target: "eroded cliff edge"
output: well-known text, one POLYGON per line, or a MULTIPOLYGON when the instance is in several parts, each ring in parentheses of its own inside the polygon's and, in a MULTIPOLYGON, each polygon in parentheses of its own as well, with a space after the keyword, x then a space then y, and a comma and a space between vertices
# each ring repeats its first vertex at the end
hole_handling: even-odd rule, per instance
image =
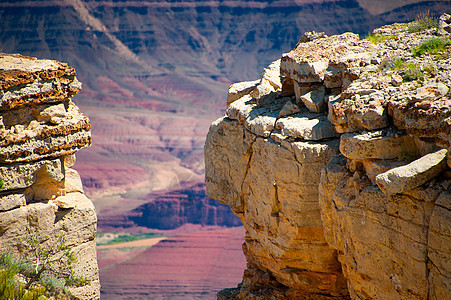
POLYGON ((451 153, 451 104, 449 88, 451 84, 450 15, 443 15, 438 27, 409 34, 409 24, 395 24, 374 30, 372 42, 350 33, 330 37, 317 33, 306 33, 294 49, 265 69, 261 80, 233 84, 229 90, 226 115, 211 124, 205 146, 207 196, 229 205, 247 229, 243 248, 248 264, 241 284, 235 289, 224 290, 217 296, 222 299, 318 299, 341 298, 364 299, 446 299, 451 293, 451 212, 451 153), (442 44, 439 50, 420 51, 421 46, 432 42, 442 44))
MULTIPOLYGON (((76 260, 73 267, 74 274, 86 280, 81 286, 70 288, 70 293, 78 299, 97 299, 101 296, 96 255, 96 243, 95 239, 97 218, 93 204, 84 194, 80 176, 72 167, 75 163, 75 152, 91 145, 91 126, 88 118, 82 114, 70 98, 81 90, 81 85, 77 80, 75 70, 66 64, 50 60, 44 60, 18 55, 0 54, 0 178, 4 184, 0 191, 0 250, 27 257, 31 255, 24 242, 32 235, 39 236, 44 246, 55 247, 58 238, 63 237, 65 246, 71 247, 76 260)), ((52 259, 60 257, 59 253, 50 259, 54 269, 63 268, 63 262, 52 259)))

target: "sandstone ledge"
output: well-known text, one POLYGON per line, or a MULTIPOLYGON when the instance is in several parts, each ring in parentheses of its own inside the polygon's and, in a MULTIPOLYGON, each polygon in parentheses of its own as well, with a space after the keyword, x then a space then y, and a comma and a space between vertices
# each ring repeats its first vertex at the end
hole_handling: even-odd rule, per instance
POLYGON ((406 24, 395 24, 375 30, 374 34, 383 34, 388 38, 376 45, 351 33, 328 37, 323 34, 307 33, 290 53, 283 55, 280 61, 280 85, 274 84, 275 62, 263 72, 263 79, 251 91, 253 83, 244 85, 239 98, 233 94, 233 101, 228 101, 226 117, 218 119, 210 128, 205 147, 207 195, 229 205, 247 228, 243 248, 248 264, 242 284, 236 289, 218 293, 218 299, 241 299, 265 297, 270 293, 281 299, 318 299, 322 297, 362 299, 437 299, 451 292, 450 264, 443 263, 451 259, 450 236, 445 233, 451 219, 449 211, 451 181, 450 176, 451 106, 449 89, 451 82, 449 47, 443 55, 424 54, 420 56, 411 55, 419 43, 435 36, 435 29, 409 35, 406 24), (424 71, 421 80, 413 80, 406 74, 413 65, 424 71), (405 64, 400 69, 393 64, 405 64), (446 225, 438 227, 438 221, 446 225))

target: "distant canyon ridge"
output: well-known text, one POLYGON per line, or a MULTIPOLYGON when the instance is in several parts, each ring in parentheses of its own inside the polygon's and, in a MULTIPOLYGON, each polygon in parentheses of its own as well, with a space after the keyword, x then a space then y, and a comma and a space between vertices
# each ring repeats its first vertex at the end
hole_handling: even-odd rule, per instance
POLYGON ((291 50, 304 31, 323 31, 329 35, 351 31, 364 36, 373 29, 387 23, 411 21, 420 13, 428 11, 435 17, 450 9, 450 1, 371 1, 367 0, 321 1, 118 1, 77 1, 12 1, 0 3, 0 51, 54 59, 66 62, 77 70, 78 77, 83 84, 83 90, 74 100, 91 120, 92 125, 93 147, 79 153, 76 167, 81 175, 86 192, 95 202, 100 226, 122 226, 144 225, 164 227, 165 221, 150 224, 140 216, 145 212, 152 213, 158 212, 170 219, 173 212, 178 213, 177 224, 194 219, 167 204, 187 198, 181 195, 200 194, 206 207, 198 210, 207 224, 236 225, 236 220, 230 217, 219 204, 212 205, 202 192, 204 176, 203 147, 209 124, 224 113, 226 90, 231 83, 260 77, 262 69, 285 52, 291 50))

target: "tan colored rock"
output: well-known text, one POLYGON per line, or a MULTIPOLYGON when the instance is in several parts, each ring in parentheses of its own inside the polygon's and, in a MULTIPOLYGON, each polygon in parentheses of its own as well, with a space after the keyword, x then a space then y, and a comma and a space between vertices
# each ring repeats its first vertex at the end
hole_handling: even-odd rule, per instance
POLYGON ((277 91, 281 89, 282 85, 280 78, 280 59, 273 62, 268 67, 264 69, 262 77, 259 84, 254 88, 250 94, 254 99, 258 99, 264 96, 277 91))
POLYGON ((340 95, 335 95, 331 94, 333 95, 327 95, 326 98, 328 109, 328 119, 333 125, 334 123, 334 118, 332 113, 333 105, 340 102, 340 95))
POLYGON ((393 74, 392 76, 391 74, 391 82, 394 86, 398 86, 402 84, 403 80, 403 78, 401 76, 397 74, 393 74))
POLYGON ((376 183, 376 176, 380 174, 384 173, 390 170, 391 169, 399 167, 405 165, 405 163, 401 161, 390 159, 379 159, 373 160, 367 159, 362 161, 367 177, 368 177, 373 185, 377 184, 376 183))
POLYGON ((375 34, 397 37, 377 44, 363 40, 352 34, 306 39, 281 58, 280 73, 285 77, 281 92, 273 92, 268 81, 262 86, 253 100, 244 99, 227 113, 234 122, 214 125, 206 145, 207 172, 214 192, 211 196, 231 205, 246 227, 245 241, 243 248, 248 264, 242 284, 229 295, 241 299, 266 299, 269 292, 274 299, 345 297, 344 278, 351 299, 444 299, 450 294, 450 221, 451 157, 446 149, 451 149, 451 117, 449 69, 445 58, 426 54, 419 57, 412 56, 412 50, 420 43, 428 39, 433 30, 411 34, 407 33, 405 24, 395 24, 375 30, 375 34), (312 97, 296 103, 300 111, 291 115, 293 104, 280 96, 285 92, 290 96, 294 93, 297 100, 313 94, 315 90, 325 90, 315 107, 312 97), (423 80, 414 80, 408 70, 395 68, 398 57, 410 65, 418 64, 423 71, 423 80), (336 144, 342 132, 340 147, 341 155, 322 147, 327 139, 336 144), (327 104, 330 127, 325 126, 325 115, 308 112, 325 110, 327 104), (245 142, 248 133, 252 136, 251 143, 245 142))
MULTIPOLYGON (((351 176, 347 169, 347 158, 340 154, 331 159, 325 167, 321 171, 321 175, 319 185, 319 199, 318 197, 325 239, 330 246, 335 249, 342 249, 343 247, 341 240, 337 237, 342 235, 341 231, 345 230, 335 225, 337 214, 332 200, 332 196, 340 182, 351 176)), ((339 211, 341 211, 343 207, 342 206, 335 208, 339 211)))
MULTIPOLYGON (((342 94, 340 102, 336 102, 330 107, 332 108, 329 112, 329 118, 333 120, 334 127, 337 132, 342 133, 369 130, 375 130, 387 127, 388 125, 387 111, 383 105, 384 99, 381 95, 374 92, 374 93, 366 95, 362 97, 358 94, 354 94, 350 99, 342 98, 348 96, 343 94, 342 94)), ((363 90, 358 92, 366 93, 374 90, 363 90)))
POLYGON ((60 101, 68 98, 75 94, 81 90, 81 85, 76 78, 76 74, 75 70, 66 64, 50 60, 46 60, 17 55, 0 54, 0 87, 2 96, 0 98, 0 110, 15 108, 24 104, 30 103, 51 102, 60 101))
POLYGON ((308 109, 312 112, 318 113, 322 112, 326 109, 327 105, 325 99, 325 87, 322 85, 309 92, 305 93, 301 95, 299 100, 303 102, 308 109))
POLYGON ((260 82, 260 80, 256 80, 254 81, 248 81, 236 83, 232 84, 229 88, 227 98, 227 107, 233 102, 250 93, 260 82))
POLYGON ((59 235, 63 235, 67 244, 72 247, 72 250, 77 260, 74 264, 76 274, 82 275, 88 282, 87 284, 74 289, 75 295, 82 299, 99 299, 100 292, 95 248, 96 216, 94 206, 90 200, 84 197, 77 204, 74 208, 64 211, 58 211, 58 207, 54 204, 38 203, 31 204, 5 212, 0 212, 0 232, 2 232, 0 239, 3 249, 12 250, 17 249, 28 234, 27 228, 32 228, 33 232, 39 233, 43 238, 48 237, 45 243, 51 245, 55 242, 59 235))
POLYGON ((79 192, 84 193, 82 183, 80 176, 76 170, 72 169, 66 169, 65 172, 64 189, 66 193, 68 193, 79 192))
POLYGON ((339 271, 339 265, 335 258, 336 254, 327 247, 323 236, 317 203, 317 184, 319 180, 319 170, 331 155, 335 154, 338 146, 337 141, 313 144, 301 142, 276 144, 273 140, 247 136, 247 131, 235 121, 221 119, 212 124, 205 146, 206 164, 206 180, 208 196, 229 204, 236 213, 241 217, 248 232, 244 249, 249 262, 261 269, 269 270, 277 280, 287 286, 316 293, 324 291, 336 295, 343 295, 346 289, 339 271), (297 179, 291 178, 292 174, 299 174, 297 179), (309 168, 300 167, 308 162, 309 168), (301 199, 296 195, 305 195, 301 199))
POLYGON ((445 13, 441 15, 439 19, 439 23, 437 29, 438 36, 439 35, 446 35, 451 33, 451 15, 445 13))
POLYGON ((288 116, 301 112, 300 108, 295 104, 294 105, 291 101, 287 101, 280 111, 278 116, 279 118, 288 116))
POLYGON ((31 187, 27 188, 25 192, 28 198, 34 201, 45 201, 51 199, 55 199, 55 198, 65 194, 64 184, 64 180, 61 181, 37 183, 33 184, 31 187))
MULTIPOLYGON (((76 79, 74 69, 56 61, 38 59, 16 55, 0 54, 0 177, 4 183, 0 195, 0 240, 1 250, 31 260, 35 259, 34 252, 26 247, 26 240, 35 234, 42 239, 39 243, 44 248, 55 248, 59 239, 63 238, 66 246, 70 247, 76 260, 72 264, 75 274, 84 278, 87 282, 77 287, 68 287, 75 299, 100 299, 100 287, 96 255, 96 244, 95 240, 97 220, 93 203, 82 194, 83 188, 78 173, 70 168, 75 164, 75 152, 91 145, 90 122, 68 98, 81 90, 81 85, 76 79)), ((67 269, 67 264, 61 257, 62 253, 58 253, 49 258, 56 273, 67 269)))
POLYGON ((388 112, 390 116, 392 116, 394 124, 397 128, 406 130, 408 134, 433 141, 438 145, 444 148, 447 148, 451 146, 451 136, 449 132, 451 131, 451 100, 444 97, 441 99, 430 101, 424 101, 419 103, 407 101, 389 102, 388 107, 388 112))
POLYGON ((346 33, 338 36, 320 38, 304 43, 298 43, 295 49, 288 53, 283 55, 281 61, 281 74, 289 77, 298 82, 322 82, 324 79, 325 73, 331 59, 342 54, 347 51, 349 46, 352 45, 358 41, 358 35, 350 33, 346 33))
POLYGON ((274 88, 269 81, 265 80, 261 80, 259 84, 254 88, 250 94, 250 96, 254 99, 258 99, 262 97, 271 93, 275 92, 275 90, 274 88))
POLYGON ((64 168, 72 168, 75 164, 76 160, 76 156, 75 154, 71 154, 69 155, 63 156, 63 162, 64 168))
POLYGON ((288 97, 295 96, 294 85, 294 81, 289 77, 285 77, 282 82, 281 92, 281 96, 284 97, 288 97))
POLYGON ((67 115, 71 118, 60 119, 59 124, 43 124, 32 130, 15 131, 14 133, 8 134, 6 138, 0 141, 0 162, 5 163, 26 162, 44 159, 45 158, 53 158, 65 155, 69 155, 79 150, 91 146, 91 135, 90 131, 91 127, 89 119, 80 112, 78 108, 71 101, 68 105, 67 115))
POLYGON ((207 190, 207 197, 215 199, 224 204, 228 204, 236 214, 243 213, 242 187, 242 183, 247 172, 247 166, 252 152, 251 148, 256 136, 252 134, 241 126, 236 120, 231 120, 228 118, 220 118, 211 124, 209 132, 207 136, 204 150, 205 154, 205 164, 206 168, 205 179, 207 190))
POLYGON ((426 246, 428 239, 428 228, 434 206, 434 198, 429 201, 424 201, 421 194, 417 192, 415 197, 400 194, 391 196, 385 194, 375 186, 369 186, 360 191, 355 191, 355 182, 359 179, 346 170, 344 157, 338 157, 330 161, 322 173, 320 187, 320 204, 327 242, 339 251, 344 274, 348 280, 351 298, 358 299, 364 298, 371 299, 379 298, 384 299, 423 299, 427 298, 429 287, 427 275, 428 266, 426 256, 429 251, 426 246))
POLYGON ((290 287, 316 293, 327 290, 332 294, 341 295, 344 291, 343 282, 339 273, 334 273, 338 270, 334 252, 330 252, 325 243, 319 215, 319 208, 316 204, 317 194, 317 184, 319 180, 319 169, 336 150, 336 141, 314 144, 301 142, 276 144, 274 141, 257 138, 252 147, 252 155, 243 185, 244 217, 243 221, 248 233, 246 240, 245 255, 250 263, 256 265, 260 269, 268 269, 279 282, 290 287), (308 162, 309 168, 300 167, 308 162), (297 178, 293 179, 291 174, 298 174, 297 178), (315 284, 306 285, 307 281, 315 284), (271 257, 277 257, 276 261, 271 257))
POLYGON ((79 192, 70 192, 66 194, 67 195, 57 197, 53 202, 54 204, 63 209, 75 208, 80 202, 85 202, 88 198, 83 194, 79 192))
POLYGON ((49 106, 41 111, 38 117, 38 120, 50 121, 50 119, 54 117, 58 117, 61 118, 66 116, 67 112, 64 103, 59 103, 61 104, 53 105, 49 106))
POLYGON ((280 118, 276 123, 276 129, 280 131, 283 135, 295 138, 300 138, 306 140, 319 140, 333 138, 339 136, 330 122, 328 121, 326 116, 322 115, 315 115, 312 113, 306 111, 284 118, 280 118))
POLYGON ((5 194, 5 195, 0 194, 0 212, 5 211, 7 211, 18 207, 26 205, 26 198, 24 194, 22 193, 13 193, 9 194, 5 194))
POLYGON ((333 67, 329 65, 325 72, 324 81, 324 86, 328 88, 341 88, 343 85, 343 71, 341 68, 333 67))
POLYGON ((451 288, 451 232, 449 224, 451 223, 451 214, 449 213, 451 209, 451 191, 443 191, 435 202, 435 205, 431 216, 431 220, 429 226, 427 250, 428 258, 430 262, 428 266, 430 270, 429 273, 430 295, 431 299, 446 299, 449 295, 451 288))
POLYGON ((419 186, 427 182, 441 173, 447 167, 446 160, 447 151, 446 148, 424 156, 406 165, 396 168, 390 170, 377 176, 376 177, 376 182, 379 187, 384 193, 391 194, 401 193, 405 191, 419 186))
POLYGON ((404 133, 394 130, 380 130, 364 133, 347 133, 340 136, 340 150, 343 155, 350 159, 357 159, 361 160, 372 159, 401 159, 409 154, 414 154, 418 152, 414 139, 404 133))
POLYGON ((284 98, 284 101, 277 101, 271 105, 263 107, 257 106, 256 101, 249 96, 245 96, 240 99, 232 103, 227 110, 227 116, 231 119, 236 120, 253 133, 260 136, 268 137, 273 129, 280 112, 289 98, 284 98))
POLYGON ((413 99, 417 101, 432 101, 436 99, 444 96, 448 93, 449 89, 447 86, 442 83, 433 83, 421 87, 417 89, 416 94, 415 94, 413 99))
POLYGON ((24 188, 28 187, 32 185, 38 180, 41 175, 47 178, 49 177, 53 180, 58 181, 62 180, 64 177, 60 160, 56 159, 54 160, 44 161, 40 161, 32 163, 26 164, 20 164, 6 165, 0 166, 0 178, 2 178, 4 185, 2 191, 24 188))
POLYGON ((273 87, 275 91, 281 89, 282 85, 280 77, 280 65, 281 59, 278 59, 270 64, 267 68, 264 69, 262 76, 262 81, 267 80, 273 87))

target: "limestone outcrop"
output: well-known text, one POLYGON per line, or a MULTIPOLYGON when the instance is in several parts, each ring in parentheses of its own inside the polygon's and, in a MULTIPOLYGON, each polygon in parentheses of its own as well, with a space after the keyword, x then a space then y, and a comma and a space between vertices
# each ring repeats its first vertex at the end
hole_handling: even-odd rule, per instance
POLYGON ((229 91, 226 115, 212 124, 206 140, 205 151, 207 196, 229 205, 246 228, 243 250, 249 265, 238 288, 221 291, 217 299, 446 299, 451 293, 451 236, 448 229, 451 224, 451 166, 450 131, 451 106, 450 89, 451 41, 449 34, 435 28, 412 33, 408 24, 393 24, 375 30, 370 38, 363 40, 351 33, 328 37, 324 34, 306 33, 295 48, 265 69, 261 80, 233 85, 229 91), (421 51, 430 42, 442 45, 440 49, 421 51))
MULTIPOLYGON (((93 204, 84 194, 80 177, 74 169, 76 151, 91 146, 91 126, 88 119, 69 98, 81 90, 81 85, 77 80, 75 70, 63 63, 18 55, 0 54, 0 178, 3 183, 0 193, 0 251, 15 253, 23 257, 33 259, 24 243, 31 236, 39 236, 43 247, 55 247, 58 239, 62 238, 65 246, 71 247, 76 259, 73 272, 87 281, 83 285, 70 288, 71 294, 78 299, 98 299, 100 295, 95 239, 97 219, 93 204)), ((51 261, 55 269, 62 268, 63 262, 51 261)), ((56 254, 54 260, 60 256, 56 254)))

